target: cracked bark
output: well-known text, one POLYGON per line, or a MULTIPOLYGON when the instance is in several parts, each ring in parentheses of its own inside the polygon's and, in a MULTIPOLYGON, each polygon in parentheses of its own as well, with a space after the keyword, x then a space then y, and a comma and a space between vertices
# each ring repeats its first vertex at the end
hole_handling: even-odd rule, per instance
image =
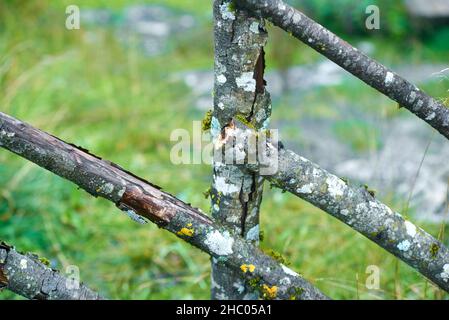
POLYGON ((277 26, 290 33, 301 41, 380 92, 384 94, 422 119, 449 139, 449 109, 442 103, 423 92, 419 88, 373 59, 369 57, 299 11, 280 0, 240 0, 235 2, 237 6, 247 9, 256 16, 261 16, 269 20, 277 26))
MULTIPOLYGON (((267 33, 265 29, 263 20, 249 17, 245 11, 235 10, 231 1, 214 0, 215 71, 213 127, 213 137, 215 141, 229 138, 224 128, 230 128, 244 131, 248 125, 257 131, 263 128, 270 115, 271 108, 269 94, 265 91, 264 71, 265 65, 263 48, 267 40, 267 33)), ((256 174, 251 172, 244 164, 237 164, 236 148, 240 148, 243 144, 233 141, 226 144, 227 150, 234 156, 224 162, 220 159, 214 158, 213 179, 211 190, 212 213, 213 217, 253 244, 258 246, 259 238, 259 207, 262 199, 263 187, 263 179, 256 174)), ((213 258, 212 263, 212 280, 211 295, 212 299, 258 299, 258 292, 246 285, 240 274, 240 270, 236 271, 229 269, 213 258)), ((217 152, 223 151, 219 147, 217 152)))
POLYGON ((449 293, 449 250, 438 240, 397 213, 378 200, 364 187, 351 185, 313 163, 289 150, 281 149, 279 153, 279 169, 277 173, 267 178, 275 185, 282 189, 290 192, 330 214, 365 236, 415 269, 445 291, 449 293))
POLYGON ((5 114, 0 112, 0 146, 25 158, 54 173, 74 183, 95 197, 99 196, 114 203, 132 218, 142 223, 147 219, 210 255, 218 262, 235 271, 240 270, 241 276, 252 283, 254 287, 264 293, 264 288, 270 287, 276 294, 268 298, 285 299, 293 298, 304 299, 328 299, 325 295, 299 275, 262 252, 254 245, 220 224, 215 222, 199 210, 191 207, 147 181, 128 172, 117 165, 93 155, 86 150, 67 143, 5 114), (253 265, 254 269, 246 272, 242 265, 253 265))
POLYGON ((48 267, 40 261, 38 257, 30 253, 24 254, 19 253, 12 247, 0 241, 0 289, 7 289, 28 299, 47 300, 102 300, 102 297, 82 283, 75 285, 72 279, 63 276, 59 272, 48 267))

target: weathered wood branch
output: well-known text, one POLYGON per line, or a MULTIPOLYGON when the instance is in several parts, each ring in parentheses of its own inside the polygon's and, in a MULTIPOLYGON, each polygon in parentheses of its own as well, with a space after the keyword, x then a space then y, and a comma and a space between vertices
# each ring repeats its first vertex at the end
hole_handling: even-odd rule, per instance
POLYGON ((416 86, 349 44, 301 12, 280 0, 239 0, 235 2, 238 7, 247 9, 256 16, 261 16, 269 20, 279 27, 290 33, 298 39, 380 92, 384 94, 425 121, 447 138, 449 139, 449 109, 442 103, 422 91, 416 86))
POLYGON ((7 289, 28 299, 47 300, 102 300, 102 297, 82 283, 77 283, 78 279, 72 279, 64 276, 57 271, 50 268, 46 265, 36 256, 32 254, 23 254, 18 252, 12 247, 3 242, 0 242, 0 289, 7 289))
POLYGON ((418 271, 445 291, 449 292, 449 251, 442 243, 426 232, 401 216, 375 198, 373 194, 363 186, 351 185, 347 182, 321 168, 317 165, 291 151, 284 149, 279 149, 278 172, 267 178, 275 185, 282 189, 290 192, 330 214, 362 234, 418 271))
POLYGON ((90 154, 88 151, 67 143, 5 114, 0 112, 0 146, 23 157, 56 174, 73 182, 95 197, 99 196, 113 202, 130 216, 140 222, 144 222, 148 219, 208 254, 221 263, 234 270, 240 270, 243 277, 268 298, 286 299, 290 298, 307 299, 328 299, 325 295, 299 275, 264 253, 259 249, 202 213, 199 209, 193 208, 149 182, 126 171, 117 165, 90 154))
MULTIPOLYGON (((251 18, 246 11, 233 9, 231 0, 214 0, 215 75, 214 96, 214 109, 212 122, 215 144, 220 138, 222 128, 231 126, 243 128, 242 124, 234 119, 239 118, 248 123, 256 130, 261 129, 268 119, 271 113, 271 104, 269 94, 265 91, 264 72, 264 46, 268 37, 263 19, 251 18)), ((225 225, 255 245, 259 244, 259 209, 262 198, 264 179, 244 166, 233 163, 226 163, 221 159, 214 159, 213 174, 213 181, 211 189, 212 215, 215 220, 225 225)), ((211 298, 220 300, 227 299, 235 300, 246 299, 254 299, 258 297, 258 292, 246 284, 241 278, 238 271, 232 271, 212 258, 211 298)))

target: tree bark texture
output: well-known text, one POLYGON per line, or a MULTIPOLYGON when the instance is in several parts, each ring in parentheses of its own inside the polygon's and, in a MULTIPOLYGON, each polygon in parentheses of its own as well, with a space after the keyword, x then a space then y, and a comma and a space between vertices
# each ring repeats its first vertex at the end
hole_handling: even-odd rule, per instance
POLYGON ((267 177, 272 183, 282 189, 290 192, 330 214, 365 236, 415 269, 445 291, 449 293, 449 250, 438 240, 397 213, 375 198, 372 191, 367 190, 365 186, 354 186, 321 168, 317 165, 289 150, 281 149, 279 153, 279 169, 276 175, 267 177))
POLYGON ((70 144, 0 112, 0 146, 25 158, 74 183, 95 197, 99 196, 112 202, 129 216, 138 222, 145 223, 149 220, 210 255, 218 262, 234 270, 239 271, 242 277, 266 299, 328 299, 325 295, 296 273, 264 253, 253 244, 247 241, 231 230, 214 221, 198 209, 193 208, 149 182, 126 171, 117 165, 93 155, 86 150, 70 144))
POLYGON ((449 140, 449 109, 442 103, 423 92, 419 88, 346 42, 321 25, 287 4, 281 0, 240 0, 235 2, 238 7, 247 9, 252 15, 265 18, 295 37, 357 77, 373 88, 384 94, 425 121, 449 140))
POLYGON ((0 241, 0 289, 7 289, 24 297, 29 299, 46 300, 102 300, 103 298, 97 293, 90 289, 82 283, 76 283, 71 279, 64 276, 57 271, 50 268, 40 261, 38 257, 32 254, 23 254, 18 252, 12 247, 0 241))
MULTIPOLYGON (((215 76, 214 91, 214 108, 211 133, 217 148, 214 152, 222 152, 220 140, 224 138, 224 131, 234 130, 236 135, 227 134, 227 137, 241 138, 248 126, 257 132, 264 129, 271 113, 271 104, 269 94, 265 91, 264 70, 264 46, 268 38, 263 19, 250 17, 246 11, 236 10, 232 2, 228 0, 214 0, 214 27, 215 55, 214 72, 215 76)), ((213 181, 211 189, 212 214, 215 220, 225 225, 254 245, 259 244, 259 208, 262 198, 264 180, 258 174, 251 171, 243 164, 238 164, 238 153, 244 144, 235 142, 227 144, 235 159, 215 159, 213 167, 213 181)), ((211 290, 211 299, 258 299, 258 291, 245 284, 238 271, 232 271, 215 259, 212 259, 211 290)))

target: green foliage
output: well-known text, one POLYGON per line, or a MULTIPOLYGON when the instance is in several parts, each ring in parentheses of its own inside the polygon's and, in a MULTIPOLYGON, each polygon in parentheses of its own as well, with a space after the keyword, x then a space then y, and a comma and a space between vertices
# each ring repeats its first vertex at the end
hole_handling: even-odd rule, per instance
POLYGON ((428 38, 427 44, 434 50, 439 52, 446 53, 449 51, 449 27, 444 27, 437 30, 431 35, 428 38))
POLYGON ((371 124, 367 122, 360 120, 342 120, 337 122, 334 126, 334 131, 337 136, 343 141, 347 142, 354 150, 359 151, 377 150, 380 146, 380 142, 378 138, 379 135, 378 128, 371 124))
POLYGON ((208 187, 203 193, 203 194, 206 200, 207 199, 211 196, 211 187, 208 187))
POLYGON ((271 249, 266 252, 266 253, 272 257, 272 258, 280 263, 285 265, 289 265, 290 263, 282 254, 274 250, 271 249))
MULTIPOLYGON (((203 114, 193 108, 188 89, 181 83, 171 81, 170 75, 186 70, 210 68, 213 64, 212 27, 210 22, 211 2, 194 0, 140 1, 134 2, 166 4, 193 13, 205 25, 172 45, 173 50, 162 56, 146 58, 136 46, 124 47, 109 28, 83 28, 77 32, 64 29, 65 7, 74 1, 10 1, 0 1, 0 100, 1 110, 75 144, 80 145, 150 180, 196 207, 209 208, 210 202, 201 192, 210 186, 211 169, 208 165, 176 166, 170 162, 170 132, 177 128, 191 129, 193 120, 200 120, 203 114)), ((139 226, 105 200, 93 198, 70 183, 0 149, 0 237, 20 250, 35 252, 53 267, 64 271, 66 266, 72 264, 79 266, 82 280, 108 297, 116 299, 208 299, 210 285, 209 257, 153 225, 139 226)), ((394 298, 394 258, 349 228, 315 208, 280 190, 265 188, 261 225, 264 237, 263 248, 280 252, 290 260, 292 269, 297 269, 327 294, 336 299, 356 298, 355 274, 364 275, 366 266, 376 264, 382 269, 381 290, 374 292, 361 289, 360 298, 394 298)), ((274 101, 273 119, 280 121, 297 118, 303 115, 333 119, 340 117, 335 105, 356 103, 360 111, 369 114, 387 113, 396 117, 398 112, 391 102, 354 79, 338 86, 310 90, 300 98, 301 106, 295 101, 274 101)), ((373 40, 380 49, 376 57, 387 62, 408 62, 447 58, 447 51, 437 52, 418 43, 404 49, 404 44, 389 40, 373 40)), ((410 268, 401 264, 401 281, 403 298, 448 298, 430 285, 425 290, 425 280, 410 268)), ((348 123, 343 121, 336 128, 341 138, 360 150, 370 149, 361 139, 369 137, 376 141, 376 129, 365 123, 354 121, 348 123), (348 133, 354 130, 356 139, 348 133)), ((267 65, 274 68, 278 62, 286 68, 293 64, 313 62, 320 58, 312 51, 298 45, 285 33, 291 56, 289 63, 273 57, 275 38, 270 37, 267 65)), ((133 3, 123 0, 81 0, 76 3, 82 7, 106 7, 120 10, 133 3)), ((439 97, 447 97, 448 81, 442 81, 425 85, 424 90, 439 97)), ((21 299, 5 290, 0 293, 0 299, 21 299)), ((282 130, 287 139, 301 131, 296 125, 293 131, 282 130)), ((438 226, 430 224, 422 226, 433 234, 438 234, 438 226)), ((442 40, 433 40, 432 45, 444 47, 442 40)))
POLYGON ((336 1, 328 0, 293 0, 287 1, 298 8, 323 25, 339 35, 345 34, 356 35, 373 35, 387 37, 401 37, 410 36, 409 32, 411 28, 410 20, 405 7, 402 1, 378 0, 361 0, 357 1, 349 0, 340 0, 336 1), (374 5, 379 6, 381 22, 380 30, 376 31, 368 30, 365 25, 365 21, 369 14, 366 14, 366 8, 370 5, 374 5))

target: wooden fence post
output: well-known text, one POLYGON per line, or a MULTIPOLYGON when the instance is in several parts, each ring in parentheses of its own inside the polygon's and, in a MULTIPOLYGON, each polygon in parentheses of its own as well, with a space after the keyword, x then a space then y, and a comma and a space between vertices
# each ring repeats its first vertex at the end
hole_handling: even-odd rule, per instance
MULTIPOLYGON (((248 159, 245 159, 245 151, 242 152, 242 145, 234 141, 229 143, 229 139, 242 137, 249 127, 256 132, 265 129, 271 113, 271 104, 269 94, 265 91, 264 70, 264 46, 267 40, 267 33, 262 19, 253 18, 245 11, 237 10, 231 0, 214 0, 214 20, 215 54, 214 73, 215 77, 214 90, 214 109, 211 127, 211 131, 215 144, 215 153, 213 169, 213 181, 211 190, 212 214, 216 221, 223 223, 249 241, 257 245, 259 241, 259 207, 262 199, 263 187, 263 179, 256 173, 251 172, 247 167, 248 159), (224 145, 230 146, 225 152, 224 160, 217 156, 222 155, 224 145), (244 154, 240 160, 239 154, 244 154), (241 159, 245 164, 239 163, 241 159)), ((246 286, 239 272, 231 270, 215 259, 212 262, 211 295, 212 299, 256 299, 258 295, 246 286)), ((243 144, 249 145, 247 139, 243 144)))

